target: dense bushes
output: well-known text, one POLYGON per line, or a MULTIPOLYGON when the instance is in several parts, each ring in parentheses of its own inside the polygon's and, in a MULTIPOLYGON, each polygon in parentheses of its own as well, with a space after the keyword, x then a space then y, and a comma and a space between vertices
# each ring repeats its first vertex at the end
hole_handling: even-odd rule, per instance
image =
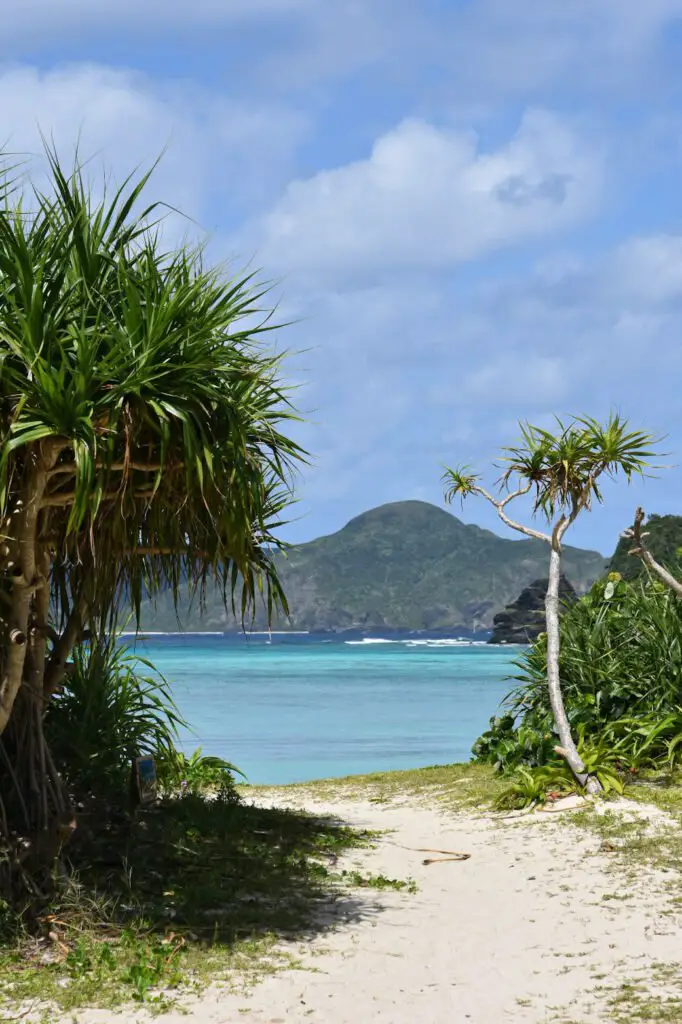
POLYGON ((72 788, 109 795, 127 794, 131 763, 136 756, 173 750, 177 727, 181 721, 165 681, 149 662, 136 658, 132 651, 112 638, 96 646, 85 645, 75 649, 72 661, 73 667, 66 679, 63 690, 49 705, 45 722, 45 731, 55 759, 65 779, 72 788))
MULTIPOLYGON (((595 584, 589 594, 565 612, 561 625, 561 678, 569 720, 577 736, 582 757, 608 788, 617 784, 617 779, 650 767, 673 766, 682 756, 682 603, 664 585, 646 579, 627 582, 615 573, 595 584)), ((517 659, 516 686, 505 701, 502 715, 492 720, 490 729, 478 739, 472 751, 476 760, 494 764, 502 773, 517 773, 517 780, 525 778, 529 770, 553 769, 555 781, 562 779, 563 761, 553 750, 559 741, 554 730, 546 683, 546 639, 543 635, 517 659)))
POLYGON ((211 788, 235 799, 234 774, 238 769, 219 758, 203 756, 200 749, 188 756, 177 748, 178 730, 184 723, 174 703, 167 682, 151 663, 135 654, 132 650, 113 637, 96 645, 83 645, 74 651, 72 668, 67 677, 62 691, 49 705, 45 722, 45 732, 57 766, 72 792, 78 797, 101 797, 112 803, 127 803, 132 762, 138 756, 150 754, 156 758, 159 781, 163 790, 197 794, 211 788))

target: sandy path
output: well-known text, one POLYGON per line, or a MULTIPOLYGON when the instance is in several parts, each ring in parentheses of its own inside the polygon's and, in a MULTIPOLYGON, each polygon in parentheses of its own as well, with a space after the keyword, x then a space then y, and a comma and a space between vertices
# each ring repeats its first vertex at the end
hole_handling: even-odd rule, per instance
MULTIPOLYGON (((339 866, 418 882, 418 894, 362 890, 330 909, 338 928, 294 948, 304 967, 267 977, 249 992, 209 991, 180 1010, 156 1019, 169 1024, 400 1024, 505 1024, 547 1024, 554 1021, 604 1022, 604 1006, 592 992, 600 985, 616 985, 658 963, 679 959, 680 933, 664 891, 665 878, 648 872, 636 886, 624 886, 623 876, 612 869, 595 836, 574 832, 564 814, 504 821, 470 815, 450 815, 404 803, 377 805, 354 800, 304 804, 309 810, 330 813, 361 826, 393 830, 372 850, 351 851, 339 866), (469 861, 422 865, 424 855, 406 847, 434 847, 471 852, 469 861)), ((111 1022, 112 1012, 89 1012, 77 1016, 85 1024, 111 1022)), ((300 802, 277 795, 266 802, 299 807, 300 802)), ((122 1018, 129 1024, 144 1019, 139 1010, 122 1018)))
MULTIPOLYGON (((397 878, 413 877, 420 888, 416 894, 363 890, 347 904, 340 900, 334 911, 339 927, 294 949, 304 966, 267 977, 250 992, 209 991, 183 1009, 155 1019, 170 1024, 398 1024, 506 1024, 545 1024, 555 1021, 601 1023, 606 1019, 598 998, 590 994, 600 985, 616 985, 655 963, 679 960, 680 932, 663 891, 664 876, 647 875, 635 886, 624 886, 622 875, 610 870, 609 855, 600 853, 597 837, 572 830, 566 814, 503 821, 469 815, 445 815, 431 808, 399 803, 376 805, 356 800, 306 804, 308 809, 329 813, 364 827, 396 830, 380 840, 376 850, 351 851, 340 866, 397 878), (471 852, 467 862, 422 865, 424 855, 403 847, 434 847, 471 852)), ((109 1011, 79 1014, 78 1021, 101 1024, 112 1019, 109 1011)), ((298 806, 301 802, 276 796, 278 806, 298 806)), ((144 1019, 139 1010, 124 1018, 128 1024, 144 1019)))

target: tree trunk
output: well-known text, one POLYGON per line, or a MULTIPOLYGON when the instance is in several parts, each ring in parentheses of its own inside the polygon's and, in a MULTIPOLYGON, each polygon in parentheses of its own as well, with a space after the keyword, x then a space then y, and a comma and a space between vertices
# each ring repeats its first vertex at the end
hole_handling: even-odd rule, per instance
POLYGON ((56 444, 35 450, 27 457, 33 461, 21 497, 16 500, 8 521, 2 621, 0 688, 0 895, 15 905, 39 902, 52 887, 52 869, 63 843, 72 829, 72 810, 66 789, 55 767, 42 730, 45 704, 43 692, 46 663, 49 602, 50 555, 47 545, 39 543, 39 519, 50 466, 54 464, 59 448, 56 444))
POLYGON ((553 537, 551 546, 548 584, 545 601, 547 641, 547 678, 550 701, 561 744, 561 752, 579 783, 586 788, 587 792, 593 794, 601 792, 602 787, 595 777, 589 775, 575 745, 566 713, 561 689, 559 660, 560 652, 560 598, 561 552, 560 543, 553 537))
POLYGON ((42 689, 37 692, 26 683, 19 689, 8 725, 0 739, 0 846, 4 847, 5 856, 0 858, 0 895, 15 905, 26 903, 33 905, 49 894, 53 884, 53 868, 62 846, 74 828, 73 809, 65 786, 56 769, 44 736, 42 689))
MULTIPOLYGON (((9 517, 9 548, 12 556, 7 575, 10 585, 8 614, 4 616, 4 646, 0 679, 0 736, 4 732, 10 720, 14 703, 22 683, 29 644, 29 626, 34 597, 38 590, 49 587, 48 578, 39 574, 37 542, 40 511, 49 477, 49 470, 54 465, 60 449, 59 444, 53 444, 44 450, 41 446, 26 457, 32 460, 31 470, 27 474, 26 483, 9 517)), ((46 567, 49 575, 49 559, 46 552, 41 568, 46 567)))

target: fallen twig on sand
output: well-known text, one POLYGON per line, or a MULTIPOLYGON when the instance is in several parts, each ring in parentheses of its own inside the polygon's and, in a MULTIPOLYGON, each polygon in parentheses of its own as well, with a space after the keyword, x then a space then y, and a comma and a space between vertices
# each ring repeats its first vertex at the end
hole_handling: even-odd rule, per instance
POLYGON ((421 852, 443 854, 447 856, 432 858, 427 858, 422 861, 423 865, 427 865, 440 862, 451 861, 464 861, 470 859, 472 855, 469 853, 428 848, 415 848, 404 846, 400 848, 416 852, 421 852))
POLYGON ((426 858, 422 861, 423 866, 441 862, 449 862, 464 861, 470 859, 472 855, 467 853, 465 854, 457 854, 456 856, 448 857, 426 858))

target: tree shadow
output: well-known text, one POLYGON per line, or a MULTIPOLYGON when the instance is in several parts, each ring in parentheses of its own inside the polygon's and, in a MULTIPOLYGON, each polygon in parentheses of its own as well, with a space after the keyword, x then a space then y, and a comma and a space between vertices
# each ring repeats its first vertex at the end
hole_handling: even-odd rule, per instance
POLYGON ((86 892, 95 893, 106 910, 108 924, 159 932, 175 931, 195 941, 232 945, 242 939, 271 934, 285 938, 311 936, 342 920, 347 923, 377 913, 381 906, 367 894, 352 895, 342 890, 334 876, 336 858, 348 848, 369 845, 373 835, 350 828, 337 820, 312 816, 298 811, 259 807, 225 800, 188 795, 129 816, 109 812, 104 820, 97 810, 84 813, 69 850, 70 867, 86 892))

